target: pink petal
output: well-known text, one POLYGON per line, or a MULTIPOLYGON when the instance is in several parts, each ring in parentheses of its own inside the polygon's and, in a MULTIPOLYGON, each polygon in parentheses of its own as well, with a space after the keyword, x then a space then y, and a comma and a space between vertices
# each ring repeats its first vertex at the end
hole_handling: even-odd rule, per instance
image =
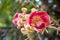
POLYGON ((16 25, 18 21, 18 19, 15 19, 11 22, 16 25))
POLYGON ((35 26, 38 30, 41 29, 43 30, 45 28, 45 24, 43 22, 39 27, 35 26))

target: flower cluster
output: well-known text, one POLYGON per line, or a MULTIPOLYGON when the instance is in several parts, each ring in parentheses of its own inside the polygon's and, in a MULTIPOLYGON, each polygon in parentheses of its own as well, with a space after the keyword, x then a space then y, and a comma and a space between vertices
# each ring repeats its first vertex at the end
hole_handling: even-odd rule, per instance
POLYGON ((27 10, 26 8, 22 8, 22 13, 18 13, 18 12, 14 16, 13 24, 17 25, 17 27, 19 29, 21 28, 21 31, 23 34, 27 34, 28 32, 33 32, 35 30, 35 31, 41 31, 41 30, 44 30, 45 28, 48 27, 50 24, 51 23, 50 16, 47 14, 47 12, 44 11, 39 11, 36 9, 35 8, 31 9, 31 13, 30 14, 26 14, 27 10), (22 28, 21 27, 22 27, 22 28))

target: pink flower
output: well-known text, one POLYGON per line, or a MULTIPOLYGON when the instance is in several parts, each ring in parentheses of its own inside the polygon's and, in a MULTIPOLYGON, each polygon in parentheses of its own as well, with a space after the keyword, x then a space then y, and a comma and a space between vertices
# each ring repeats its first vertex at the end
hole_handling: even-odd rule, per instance
POLYGON ((17 18, 13 20, 12 23, 16 25, 18 23, 19 19, 17 18))
POLYGON ((19 13, 17 11, 16 14, 14 16, 14 20, 11 22, 16 25, 20 19, 19 17, 19 13))
POLYGON ((30 26, 33 26, 34 25, 34 27, 38 30, 42 29, 40 30, 42 30, 50 25, 51 22, 50 17, 45 11, 39 11, 41 12, 34 11, 36 12, 33 12, 30 14, 28 24, 29 22, 30 26), (33 24, 33 25, 32 25, 32 24, 33 24))
POLYGON ((18 14, 19 15, 17 11, 15 15, 14 14, 14 19, 18 18, 18 14))

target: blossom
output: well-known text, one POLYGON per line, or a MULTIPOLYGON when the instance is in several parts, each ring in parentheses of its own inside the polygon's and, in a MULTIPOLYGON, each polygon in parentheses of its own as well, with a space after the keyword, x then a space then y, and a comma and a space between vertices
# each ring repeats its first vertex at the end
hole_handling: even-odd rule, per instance
POLYGON ((13 20, 12 23, 16 25, 17 24, 19 19, 17 18, 13 20))
POLYGON ((34 11, 36 12, 31 12, 31 15, 30 13, 28 24, 29 22, 30 26, 31 26, 35 25, 33 26, 38 30, 42 30, 50 25, 51 22, 50 17, 45 11, 38 11, 40 12, 34 11))
POLYGON ((20 21, 22 19, 18 17, 20 16, 18 15, 20 15, 17 11, 14 16, 14 18, 12 22, 13 24, 17 25, 18 21, 20 21))

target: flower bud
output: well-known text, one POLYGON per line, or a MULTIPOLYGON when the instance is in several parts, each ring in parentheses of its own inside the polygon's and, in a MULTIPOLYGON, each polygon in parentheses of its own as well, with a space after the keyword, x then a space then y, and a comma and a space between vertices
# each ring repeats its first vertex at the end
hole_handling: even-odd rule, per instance
POLYGON ((22 12, 27 12, 27 8, 22 8, 22 10, 21 8, 22 12))
POLYGON ((24 18, 24 17, 21 13, 17 16, 20 18, 24 18))
POLYGON ((38 11, 37 10, 36 8, 32 8, 31 11, 32 12, 38 11))
POLYGON ((19 26, 23 26, 24 24, 22 20, 21 20, 16 24, 19 26))
POLYGON ((22 28, 21 27, 21 31, 25 36, 27 33, 26 29, 22 28))
POLYGON ((33 32, 34 30, 30 25, 26 25, 25 27, 28 32, 33 32))

